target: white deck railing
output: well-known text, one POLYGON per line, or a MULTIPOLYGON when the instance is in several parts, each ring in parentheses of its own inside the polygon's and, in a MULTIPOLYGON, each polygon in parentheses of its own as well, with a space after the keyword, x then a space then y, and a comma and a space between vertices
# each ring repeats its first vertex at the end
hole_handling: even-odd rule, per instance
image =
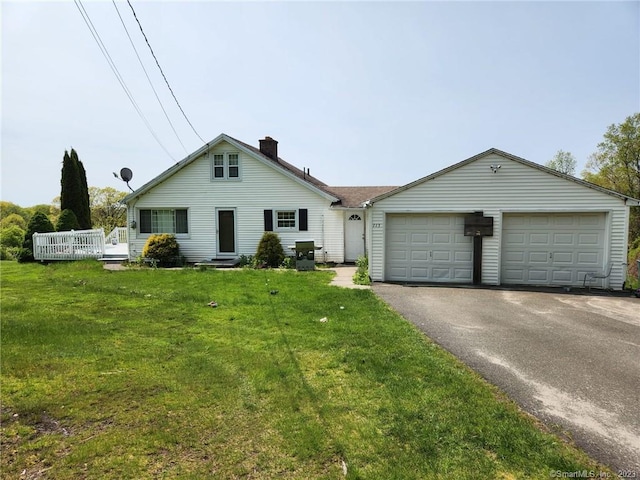
POLYGON ((116 227, 105 237, 105 244, 109 245, 128 244, 128 229, 125 227, 116 227))
POLYGON ((33 236, 33 252, 35 260, 76 260, 86 258, 102 258, 105 248, 105 238, 103 229, 96 229, 94 230, 88 230, 48 233, 35 233, 33 236))
POLYGON ((34 258, 41 261, 62 260, 77 260, 87 258, 95 258, 99 259, 105 257, 105 253, 111 255, 128 256, 128 230, 124 227, 116 227, 105 237, 103 229, 84 230, 49 233, 34 233, 33 238, 33 248, 34 258))

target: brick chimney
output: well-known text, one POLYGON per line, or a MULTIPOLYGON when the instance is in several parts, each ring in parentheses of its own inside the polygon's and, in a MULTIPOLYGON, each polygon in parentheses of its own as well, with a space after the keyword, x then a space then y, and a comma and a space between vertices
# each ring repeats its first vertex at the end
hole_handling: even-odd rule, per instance
POLYGON ((260 149, 259 147, 260 152, 273 160, 277 162, 278 160, 278 150, 277 148, 278 142, 267 135, 264 139, 259 140, 260 149))

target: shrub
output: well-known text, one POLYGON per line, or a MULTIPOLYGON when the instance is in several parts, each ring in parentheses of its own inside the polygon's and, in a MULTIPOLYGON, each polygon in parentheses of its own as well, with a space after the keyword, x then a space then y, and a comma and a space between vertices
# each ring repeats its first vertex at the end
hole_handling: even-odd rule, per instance
POLYGON ((17 256, 22 249, 21 247, 10 247, 0 246, 0 260, 16 260, 17 256))
POLYGON ((255 257, 257 262, 266 266, 276 268, 282 263, 285 257, 283 248, 281 244, 279 236, 273 232, 265 232, 262 237, 258 245, 258 248, 255 257))
POLYGON ((627 282, 627 284, 630 288, 635 289, 640 288, 640 271, 638 271, 638 265, 637 260, 640 259, 640 238, 636 238, 635 240, 630 243, 628 255, 627 282))
POLYGON ((295 259, 296 258, 288 256, 290 257, 285 257, 281 265, 282 268, 289 269, 294 269, 296 265, 295 259))
POLYGON ((368 258, 365 256, 360 256, 356 261, 357 270, 353 277, 354 284, 363 285, 370 285, 371 282, 368 271, 368 258))
POLYGON ((147 240, 142 252, 143 257, 156 260, 160 266, 165 266, 174 264, 179 257, 179 245, 174 235, 170 234, 152 234, 147 240))
POLYGON ((247 255, 241 254, 239 257, 238 267, 245 268, 250 268, 255 266, 255 260, 253 256, 251 255, 247 255))
POLYGON ((18 262, 27 262, 34 261, 33 250, 33 233, 47 233, 54 232, 54 226, 46 215, 41 212, 36 212, 29 221, 22 246, 22 250, 18 252, 17 256, 18 262))
POLYGON ((79 230, 80 226, 77 218, 74 212, 70 209, 66 209, 61 212, 56 225, 56 230, 60 232, 64 231, 79 230))
POLYGON ((25 230, 15 225, 11 225, 7 227, 0 230, 0 245, 4 247, 21 247, 24 241, 25 230))

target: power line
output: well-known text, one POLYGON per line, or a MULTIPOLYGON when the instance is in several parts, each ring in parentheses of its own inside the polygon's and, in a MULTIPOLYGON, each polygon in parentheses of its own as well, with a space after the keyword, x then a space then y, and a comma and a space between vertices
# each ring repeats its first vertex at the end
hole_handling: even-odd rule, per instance
POLYGON ((157 93, 142 61, 138 53, 133 41, 123 20, 121 16, 116 3, 115 0, 111 0, 125 31, 132 47, 141 66, 152 90, 170 126, 179 142, 182 146, 184 150, 187 155, 189 153, 179 136, 164 107, 157 93))
POLYGON ((117 68, 106 47, 102 41, 97 31, 83 5, 82 4, 81 0, 74 0, 74 2, 102 53, 109 65, 112 71, 125 92, 130 101, 152 135, 157 142, 172 160, 176 161, 174 158, 162 143, 154 131, 138 105, 117 68))
POLYGON ((188 124, 199 139, 204 143, 206 143, 204 139, 199 135, 189 120, 177 99, 163 71, 149 42, 140 22, 132 5, 130 0, 126 0, 131 9, 142 34, 161 73, 170 92, 188 124))

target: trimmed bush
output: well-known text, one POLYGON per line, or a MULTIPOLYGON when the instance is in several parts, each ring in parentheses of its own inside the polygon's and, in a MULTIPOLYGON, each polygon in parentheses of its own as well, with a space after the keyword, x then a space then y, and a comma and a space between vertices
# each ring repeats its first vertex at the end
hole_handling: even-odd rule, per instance
POLYGON ((255 257, 258 263, 268 267, 277 268, 283 261, 285 257, 283 248, 279 236, 273 232, 265 232, 260 240, 255 257))
POLYGON ((174 234, 152 234, 147 240, 142 252, 143 257, 157 261, 159 266, 166 266, 176 264, 179 257, 179 245, 174 234))
POLYGON ((61 212, 56 225, 56 230, 59 232, 75 230, 80 230, 80 225, 76 216, 74 212, 70 209, 66 209, 61 212))

